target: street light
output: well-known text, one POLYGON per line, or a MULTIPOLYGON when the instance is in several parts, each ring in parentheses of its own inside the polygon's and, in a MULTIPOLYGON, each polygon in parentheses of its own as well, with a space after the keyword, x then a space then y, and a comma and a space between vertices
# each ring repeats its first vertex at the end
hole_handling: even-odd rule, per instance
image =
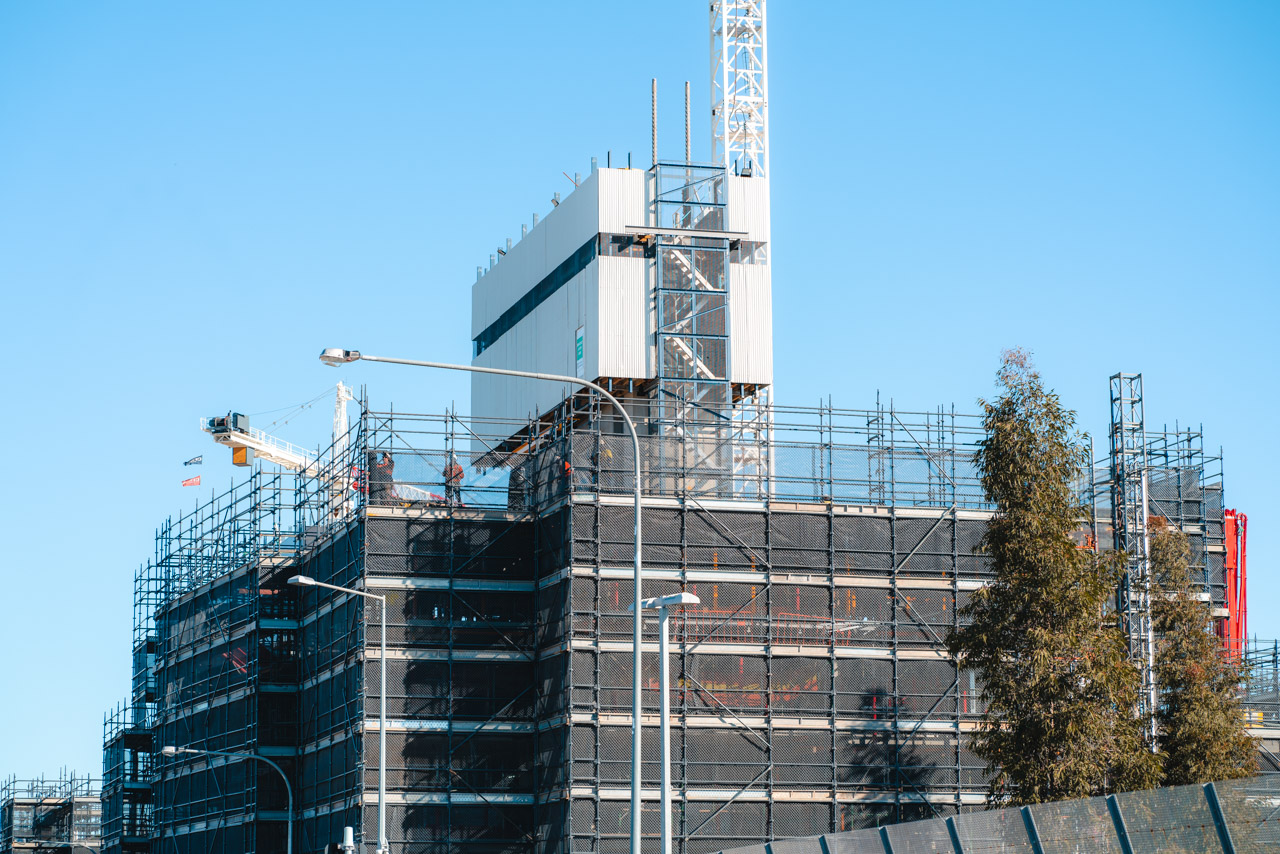
POLYGON ((380 679, 379 740, 378 813, 378 846, 376 854, 389 854, 385 831, 386 800, 385 795, 386 763, 386 674, 387 667, 386 650, 386 633, 387 613, 385 596, 326 583, 304 575, 297 575, 288 579, 289 584, 297 586, 314 586, 355 595, 378 601, 381 604, 380 679))
POLYGON ((622 417, 632 437, 634 456, 634 519, 633 622, 633 680, 631 788, 632 807, 630 841, 630 854, 641 854, 641 732, 640 717, 642 709, 641 594, 642 569, 641 562, 641 469, 638 433, 633 421, 613 395, 600 385, 577 377, 536 372, 372 356, 353 350, 329 348, 322 351, 319 357, 323 363, 335 367, 360 360, 469 372, 529 378, 585 386, 598 392, 611 403, 622 417))
POLYGON ((671 795, 672 786, 671 775, 671 758, 669 694, 669 619, 671 610, 687 605, 696 605, 700 603, 700 598, 690 592, 681 593, 645 599, 640 602, 640 610, 658 610, 659 614, 660 720, 661 758, 661 854, 672 854, 671 795))
POLYGON ((287 824, 286 854, 292 854, 294 805, 292 789, 288 777, 280 766, 269 758, 256 754, 184 747, 164 746, 161 750, 162 756, 173 757, 179 754, 214 755, 237 758, 253 759, 266 763, 277 771, 285 782, 288 803, 287 824))

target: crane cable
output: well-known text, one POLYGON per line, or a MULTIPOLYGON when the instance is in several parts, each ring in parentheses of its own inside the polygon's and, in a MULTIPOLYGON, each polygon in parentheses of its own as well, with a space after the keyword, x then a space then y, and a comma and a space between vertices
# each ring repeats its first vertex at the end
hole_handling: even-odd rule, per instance
POLYGON ((320 400, 335 392, 331 387, 312 398, 299 404, 253 413, 249 413, 250 417, 281 412, 287 413, 266 426, 268 429, 286 424, 295 417, 311 407, 320 400))

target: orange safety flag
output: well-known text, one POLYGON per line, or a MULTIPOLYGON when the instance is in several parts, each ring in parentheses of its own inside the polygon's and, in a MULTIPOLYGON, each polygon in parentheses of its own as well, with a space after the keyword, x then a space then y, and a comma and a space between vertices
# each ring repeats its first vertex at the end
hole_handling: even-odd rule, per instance
POLYGON ((185 479, 181 482, 183 487, 194 486, 199 486, 201 482, 201 477, 199 476, 189 478, 185 479))

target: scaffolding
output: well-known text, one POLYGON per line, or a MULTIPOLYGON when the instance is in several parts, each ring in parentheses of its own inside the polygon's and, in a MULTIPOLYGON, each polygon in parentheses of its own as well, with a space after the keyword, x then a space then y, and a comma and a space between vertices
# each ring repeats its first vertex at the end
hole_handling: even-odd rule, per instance
MULTIPOLYGON (((721 428, 722 455, 708 455, 705 433, 684 429, 687 422, 647 423, 641 440, 647 596, 688 589, 704 603, 676 621, 674 692, 678 829, 690 854, 754 840, 857 827, 892 818, 948 814, 985 798, 985 765, 967 750, 967 736, 984 710, 977 678, 947 661, 942 640, 989 569, 976 550, 990 512, 971 462, 981 420, 946 410, 909 414, 889 405, 866 410, 772 408, 769 436, 721 428), (756 459, 758 487, 746 499, 735 459, 756 459)), ((341 585, 365 586, 388 595, 390 844, 454 850, 619 851, 627 846, 629 764, 631 443, 606 404, 581 394, 513 446, 509 425, 465 422, 455 417, 366 412, 350 458, 334 465, 355 471, 355 517, 334 517, 321 473, 307 517, 309 575, 341 585), (451 493, 447 468, 467 443, 462 480, 451 493), (366 473, 390 458, 390 474, 380 483, 366 473)), ((377 613, 341 594, 307 592, 300 613, 318 613, 315 642, 304 640, 303 680, 315 678, 317 699, 304 702, 304 718, 322 721, 304 740, 304 758, 315 741, 317 792, 303 801, 341 816, 308 830, 307 846, 332 839, 358 803, 365 846, 374 838, 376 747, 338 748, 372 729, 377 707, 377 613), (322 686, 354 671, 349 687, 320 696, 322 686), (372 666, 361 675, 358 649, 372 666)), ((646 648, 645 731, 646 845, 656 845, 656 661, 646 648)), ((646 644, 657 648, 653 625, 646 625, 646 644)))
MULTIPOLYGON (((352 826, 367 853, 377 839, 378 712, 387 704, 388 839, 394 850, 467 854, 534 852, 623 854, 629 829, 633 446, 616 412, 598 396, 583 392, 536 421, 516 423, 362 409, 357 423, 300 476, 263 473, 160 528, 155 558, 138 574, 135 649, 151 650, 135 684, 156 703, 108 723, 108 741, 133 728, 153 733, 152 742, 276 757, 296 784, 298 852, 318 852, 352 826), (378 653, 381 613, 376 602, 321 588, 287 586, 294 573, 386 596, 388 653, 378 653)), ((987 771, 967 743, 984 711, 981 683, 949 660, 943 642, 969 598, 991 575, 979 543, 992 514, 973 462, 982 419, 947 409, 907 413, 891 403, 864 410, 768 406, 758 417, 709 422, 695 406, 667 408, 627 399, 640 415, 646 596, 692 591, 702 602, 675 618, 671 660, 676 827, 682 854, 699 854, 777 838, 850 830, 896 820, 955 814, 985 802, 987 771)), ((279 779, 239 760, 152 756, 154 826, 164 850, 283 850, 283 794, 279 779)), ((1161 515, 1200 540, 1192 547, 1212 607, 1222 600, 1220 466, 1212 472, 1197 432, 1143 433, 1148 515, 1161 515)), ((644 623, 644 846, 657 850, 658 790, 656 618, 644 623)), ((1124 501, 1110 456, 1081 478, 1082 548, 1112 545, 1114 504, 1124 501)))
POLYGON ((101 805, 99 788, 91 776, 82 776, 63 770, 57 777, 22 779, 13 776, 0 782, 0 853, 7 854, 23 851, 31 852, 69 846, 98 850, 100 841, 101 805))
POLYGON ((155 752, 152 726, 154 703, 122 703, 104 716, 102 807, 102 850, 108 854, 145 854, 149 852, 152 832, 152 788, 155 752))
POLYGON ((155 557, 141 568, 136 579, 134 698, 126 713, 107 719, 107 754, 124 749, 126 737, 140 747, 123 759, 126 772, 151 775, 151 804, 136 803, 132 814, 112 808, 112 841, 134 839, 125 831, 148 829, 165 851, 246 850, 283 850, 286 814, 284 785, 275 772, 259 763, 215 755, 160 756, 161 746, 272 756, 291 773, 297 726, 297 654, 293 591, 284 582, 284 570, 294 564, 300 543, 295 527, 296 477, 291 474, 260 470, 186 514, 168 519, 157 532, 155 557))

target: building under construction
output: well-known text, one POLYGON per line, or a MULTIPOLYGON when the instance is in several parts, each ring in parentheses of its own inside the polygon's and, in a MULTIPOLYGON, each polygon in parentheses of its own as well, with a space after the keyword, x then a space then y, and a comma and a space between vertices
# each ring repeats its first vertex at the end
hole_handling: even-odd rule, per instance
POLYGON ((101 805, 99 788, 90 776, 80 777, 73 773, 63 773, 55 778, 20 779, 13 777, 0 782, 0 854, 81 849, 99 851, 101 805))
MULTIPOLYGON (((693 163, 687 123, 683 159, 659 160, 646 170, 594 165, 568 196, 478 270, 473 292, 474 367, 539 371, 593 382, 620 403, 575 383, 475 374, 471 416, 377 412, 362 398, 355 424, 336 423, 333 446, 313 454, 283 451, 235 417, 219 424, 218 441, 282 466, 256 468, 241 485, 160 527, 154 556, 135 575, 134 683, 130 700, 107 720, 107 848, 178 853, 284 851, 292 785, 295 851, 320 852, 350 826, 368 854, 383 834, 394 853, 627 852, 631 819, 633 471, 641 470, 644 596, 684 591, 699 598, 675 619, 670 660, 675 834, 685 854, 949 813, 984 802, 987 777, 966 740, 983 712, 982 685, 948 659, 942 641, 990 570, 978 547, 991 512, 973 466, 981 419, 949 409, 911 413, 878 402, 866 409, 788 408, 773 402, 765 25, 763 0, 712 3, 712 162, 693 163), (355 594, 288 583, 295 575, 385 598, 385 605, 355 594), (378 810, 379 766, 386 765, 385 823, 378 810), (216 753, 163 755, 164 746, 216 753), (275 767, 224 753, 269 757, 275 767), (637 424, 637 453, 623 413, 637 424)), ((1219 455, 1205 453, 1200 432, 1147 430, 1140 375, 1113 376, 1111 429, 1081 481, 1081 548, 1124 548, 1132 560, 1118 599, 1136 661, 1146 662, 1152 644, 1145 542, 1154 515, 1188 534, 1198 581, 1227 637, 1239 637, 1238 576, 1230 574, 1219 455)), ((645 851, 659 848, 658 621, 645 618, 642 648, 642 827, 645 851)))
MULTIPOLYGON (((304 474, 255 472, 245 483, 159 529, 156 556, 137 573, 139 687, 154 699, 145 726, 110 724, 107 745, 135 738, 119 780, 154 768, 154 786, 134 813, 107 806, 106 843, 137 841, 145 827, 162 850, 282 851, 287 806, 283 782, 273 770, 227 757, 161 757, 161 745, 250 753, 273 757, 294 782, 298 851, 320 851, 351 825, 371 852, 376 841, 381 614, 378 606, 351 595, 288 585, 294 574, 387 596, 387 837, 394 850, 623 851, 628 845, 630 789, 632 539, 631 442, 597 396, 576 395, 541 423, 375 412, 362 403, 356 424, 304 474)), ((645 596, 690 591, 701 599, 676 621, 671 658, 676 832, 690 854, 783 837, 821 833, 955 811, 985 800, 984 764, 966 749, 966 737, 983 710, 980 684, 948 660, 941 642, 989 570, 976 548, 989 513, 971 462, 981 428, 976 417, 947 412, 773 408, 769 437, 729 427, 718 450, 686 425, 649 420, 642 443, 645 596)), ((1188 532, 1206 596, 1221 610, 1226 602, 1221 481, 1194 433, 1154 434, 1146 441, 1147 508, 1188 532)), ((644 790, 647 840, 656 846, 658 783, 656 619, 645 622, 644 790)), ((1081 546, 1115 541, 1114 466, 1099 464, 1081 546)))

